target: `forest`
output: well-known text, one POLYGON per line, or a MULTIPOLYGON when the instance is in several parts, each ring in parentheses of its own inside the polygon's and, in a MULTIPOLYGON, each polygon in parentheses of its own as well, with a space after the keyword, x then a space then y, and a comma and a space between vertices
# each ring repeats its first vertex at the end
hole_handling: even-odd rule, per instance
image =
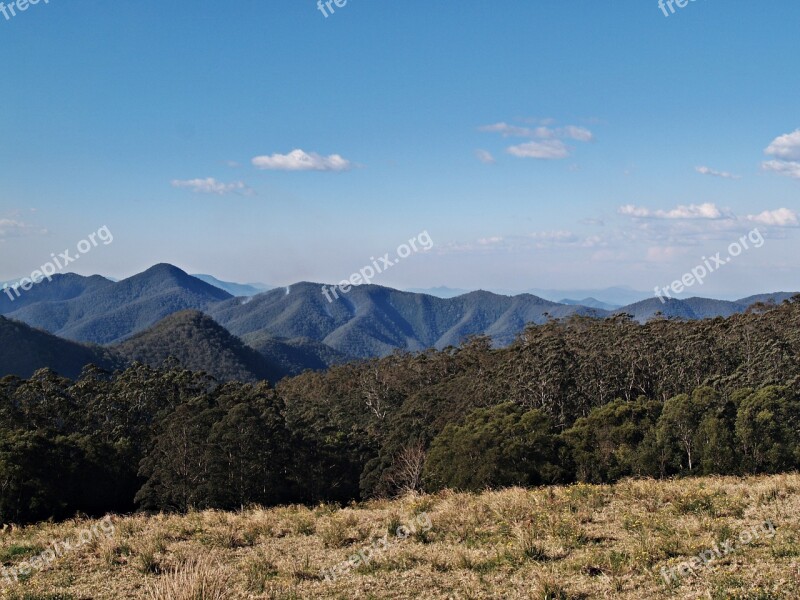
POLYGON ((27 379, 10 376, 0 379, 0 516, 3 522, 20 523, 136 510, 182 512, 192 509, 349 501, 450 488, 464 491, 575 482, 612 482, 624 477, 670 478, 719 474, 744 475, 793 471, 800 465, 800 303, 797 299, 778 305, 757 305, 743 315, 695 321, 657 319, 642 325, 625 316, 602 319, 576 316, 526 328, 509 348, 494 348, 487 337, 474 337, 458 347, 336 365, 323 372, 308 372, 278 382, 221 382, 204 373, 187 370, 170 358, 158 370, 138 363, 113 373, 90 365, 73 381, 44 368, 27 379))

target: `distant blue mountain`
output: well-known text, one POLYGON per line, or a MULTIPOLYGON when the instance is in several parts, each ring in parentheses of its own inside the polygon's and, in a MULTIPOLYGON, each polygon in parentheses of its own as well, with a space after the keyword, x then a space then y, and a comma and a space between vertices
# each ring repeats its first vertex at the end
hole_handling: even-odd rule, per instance
POLYGON ((602 289, 561 290, 555 289, 541 289, 535 288, 526 291, 529 293, 534 294, 546 299, 554 301, 558 301, 565 298, 591 298, 603 303, 619 307, 635 303, 653 297, 652 293, 641 291, 625 286, 616 286, 602 289))
POLYGON ((440 287, 428 288, 414 288, 406 290, 411 293, 421 294, 425 294, 441 298, 452 298, 469 293, 470 290, 451 288, 444 286, 438 286, 440 287))
POLYGON ((246 297, 255 295, 274 288, 274 286, 258 283, 245 284, 225 281, 220 280, 210 275, 202 274, 194 274, 192 276, 227 292, 236 297, 246 297))
POLYGON ((695 297, 684 299, 667 299, 663 302, 657 298, 652 298, 626 306, 614 311, 615 314, 629 314, 637 321, 643 323, 655 318, 670 318, 692 320, 722 317, 728 317, 734 314, 744 313, 755 303, 778 304, 797 295, 798 293, 778 292, 769 294, 761 294, 734 301, 719 300, 695 297))
POLYGON ((612 311, 622 307, 619 305, 615 305, 599 301, 597 299, 589 297, 582 300, 563 299, 558 302, 562 304, 584 306, 608 311, 612 311))
POLYGON ((503 296, 484 291, 478 291, 447 299, 401 291, 374 285, 359 286, 330 303, 321 292, 321 284, 303 282, 242 300, 238 298, 213 305, 208 311, 211 316, 230 331, 246 340, 256 333, 287 339, 305 338, 325 343, 344 355, 361 358, 384 356, 398 350, 415 351, 459 345, 470 335, 490 335, 498 345, 510 344, 528 323, 543 323, 552 318, 560 318, 575 314, 605 316, 604 312, 580 306, 566 306, 529 295, 503 296))
MULTIPOLYGON (((108 345, 118 343, 155 325, 169 315, 186 310, 201 311, 267 357, 286 374, 306 368, 319 368, 348 359, 384 356, 398 350, 417 351, 460 344, 471 335, 488 335, 499 346, 510 344, 527 325, 578 315, 602 318, 625 312, 641 323, 656 318, 698 319, 728 316, 746 311, 755 302, 781 302, 795 294, 786 292, 763 294, 734 301, 699 298, 673 299, 663 303, 653 296, 615 308, 607 297, 581 296, 584 300, 550 301, 534 294, 502 295, 485 291, 475 291, 444 298, 427 293, 405 292, 375 285, 356 286, 332 302, 326 300, 320 284, 304 282, 252 295, 253 289, 244 295, 240 286, 226 290, 188 274, 174 266, 163 264, 116 283, 98 276, 84 277, 73 274, 55 276, 51 282, 43 281, 13 301, 0 293, 0 314, 70 340, 108 345)), ((173 323, 168 323, 155 335, 141 338, 138 350, 146 355, 148 340, 165 340, 173 323)), ((196 317, 180 322, 183 331, 193 331, 196 317)), ((641 294, 631 289, 609 288, 619 294, 641 294)), ((455 293, 463 290, 435 288, 440 293, 455 293)), ((182 337, 190 345, 191 336, 182 337)))
POLYGON ((142 273, 115 283, 103 278, 85 278, 72 274, 39 283, 13 302, 9 301, 1 308, 8 317, 48 331, 61 337, 75 341, 108 344, 119 341, 152 325, 170 314, 187 309, 206 310, 211 304, 232 298, 231 294, 190 276, 173 265, 159 264, 142 273))

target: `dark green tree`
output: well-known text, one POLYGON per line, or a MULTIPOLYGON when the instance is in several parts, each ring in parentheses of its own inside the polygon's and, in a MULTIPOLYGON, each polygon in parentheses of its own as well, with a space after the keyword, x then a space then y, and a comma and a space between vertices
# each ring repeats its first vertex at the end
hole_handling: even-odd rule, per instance
POLYGON ((560 442, 554 433, 551 419, 538 409, 527 410, 513 403, 506 403, 486 409, 479 409, 471 413, 462 425, 448 425, 432 443, 424 469, 424 478, 430 489, 450 488, 475 491, 490 487, 538 485, 557 481, 564 475, 558 465, 560 442))

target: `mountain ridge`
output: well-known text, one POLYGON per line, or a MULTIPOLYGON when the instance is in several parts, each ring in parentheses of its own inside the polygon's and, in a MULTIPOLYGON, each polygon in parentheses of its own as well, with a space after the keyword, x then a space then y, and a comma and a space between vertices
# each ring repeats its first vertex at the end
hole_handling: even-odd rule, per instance
POLYGON ((245 297, 236 297, 172 265, 161 263, 117 283, 98 276, 89 277, 67 274, 35 285, 20 305, 6 301, 0 308, 8 317, 72 341, 116 345, 144 331, 173 314, 186 310, 202 311, 235 336, 258 347, 266 357, 281 365, 283 372, 294 373, 308 364, 320 368, 344 360, 385 356, 399 350, 414 352, 459 345, 471 335, 489 335, 497 346, 509 345, 528 324, 577 315, 602 318, 625 314, 642 323, 654 318, 691 319, 722 317, 744 312, 755 302, 771 301, 779 303, 795 294, 787 292, 757 294, 737 301, 717 300, 697 297, 662 301, 653 297, 613 310, 552 301, 527 293, 510 296, 479 290, 449 298, 398 290, 373 284, 357 286, 330 303, 323 294, 321 283, 303 282, 245 297))

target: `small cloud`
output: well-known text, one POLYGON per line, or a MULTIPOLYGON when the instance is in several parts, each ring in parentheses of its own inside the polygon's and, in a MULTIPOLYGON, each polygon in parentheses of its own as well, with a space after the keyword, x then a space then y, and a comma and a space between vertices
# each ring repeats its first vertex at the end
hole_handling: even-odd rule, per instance
POLYGON ((524 137, 544 139, 555 139, 559 138, 572 139, 577 141, 588 142, 594 139, 593 133, 586 128, 578 126, 571 125, 561 128, 552 128, 548 126, 549 122, 534 128, 524 127, 509 124, 505 122, 499 122, 494 124, 478 127, 479 131, 493 133, 498 133, 505 137, 524 137))
POLYGON ((347 171, 353 168, 353 164, 338 154, 333 154, 326 157, 315 153, 307 153, 299 148, 287 154, 275 154, 268 156, 258 156, 252 159, 252 164, 257 168, 263 170, 304 171, 347 171))
POLYGON ((564 230, 558 230, 556 231, 544 231, 531 233, 529 237, 536 240, 563 243, 572 243, 578 241, 579 237, 572 232, 564 230))
POLYGON ((796 179, 800 179, 800 162, 796 161, 773 160, 769 161, 762 162, 762 168, 766 171, 770 171, 796 179))
POLYGON ((582 237, 570 231, 561 230, 555 231, 543 231, 530 234, 527 237, 534 240, 534 248, 539 249, 544 249, 558 247, 592 248, 604 245, 603 239, 599 236, 582 237))
POLYGON ((716 177, 728 179, 741 179, 741 177, 730 173, 725 171, 717 171, 710 168, 706 166, 699 166, 695 167, 695 171, 700 174, 716 177))
POLYGON ((474 152, 479 161, 485 164, 495 164, 496 161, 492 154, 488 151, 479 149, 474 152))
POLYGON ((629 204, 622 206, 618 209, 618 213, 620 214, 637 218, 646 218, 651 216, 652 212, 648 209, 629 204))
POLYGON ((478 240, 478 245, 485 246, 496 245, 503 242, 504 238, 500 236, 492 236, 494 237, 482 238, 478 240))
POLYGON ((509 147, 505 150, 511 155, 523 158, 550 159, 563 159, 571 155, 571 149, 561 140, 568 139, 583 142, 589 142, 595 140, 592 132, 584 127, 570 125, 559 128, 550 127, 552 120, 543 121, 534 119, 531 124, 538 124, 535 128, 512 125, 505 122, 500 122, 479 127, 479 131, 493 133, 498 133, 505 138, 512 137, 532 138, 533 141, 509 147))
POLYGON ((774 157, 774 159, 762 163, 762 167, 765 171, 769 171, 800 180, 800 128, 792 133, 786 134, 778 137, 772 141, 768 147, 764 150, 765 154, 774 157))
POLYGON ((499 133, 504 137, 530 137, 534 135, 534 131, 529 128, 510 125, 504 122, 500 122, 493 124, 479 127, 478 130, 484 132, 495 133, 499 133))
POLYGON ((727 218, 727 215, 720 210, 714 203, 705 203, 700 205, 682 205, 670 210, 653 210, 633 205, 624 205, 618 209, 618 213, 624 215, 636 218, 661 219, 718 219, 727 218))
POLYGON ((757 215, 749 215, 746 217, 749 221, 766 225, 780 227, 791 227, 798 226, 799 222, 797 213, 787 208, 781 208, 773 211, 765 211, 757 215))
POLYGON ((586 142, 592 141, 594 138, 593 133, 589 130, 585 128, 576 126, 568 126, 563 129, 563 136, 579 141, 586 142))
POLYGON ((33 235, 45 235, 48 233, 47 229, 38 228, 17 220, 3 218, 5 219, 0 219, 0 239, 7 238, 12 238, 23 237, 33 235))
POLYGON ((766 154, 780 159, 789 160, 800 160, 800 128, 792 133, 783 135, 776 138, 765 150, 766 154))
POLYGON ((242 182, 238 181, 230 183, 222 183, 213 178, 206 178, 204 179, 180 180, 172 180, 171 185, 176 188, 180 188, 189 189, 195 193, 199 193, 223 195, 231 193, 249 194, 252 193, 252 189, 242 182))
POLYGON ((570 154, 569 149, 561 140, 544 140, 542 141, 533 141, 514 146, 507 148, 507 152, 512 155, 521 158, 530 158, 551 160, 568 158, 570 154))

